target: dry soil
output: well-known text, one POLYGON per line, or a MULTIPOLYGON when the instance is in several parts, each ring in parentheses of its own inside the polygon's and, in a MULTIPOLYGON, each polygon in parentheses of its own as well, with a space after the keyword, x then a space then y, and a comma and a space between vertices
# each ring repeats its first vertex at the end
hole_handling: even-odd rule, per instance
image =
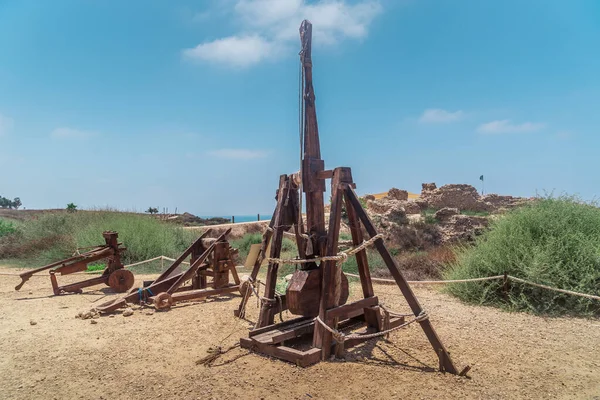
MULTIPOLYGON (((302 368, 235 348, 219 358, 211 368, 196 364, 208 348, 215 345, 230 346, 247 333, 251 323, 234 319, 231 311, 238 306, 239 297, 223 297, 196 303, 181 304, 166 312, 138 309, 129 318, 119 314, 92 320, 79 320, 74 316, 113 296, 99 286, 79 295, 51 296, 49 277, 33 277, 18 293, 12 288, 19 282, 16 269, 0 268, 0 352, 0 399, 7 399, 376 399, 398 398, 421 399, 544 399, 557 398, 600 399, 600 320, 568 318, 547 318, 467 305, 434 289, 414 288, 437 331, 459 367, 469 364, 473 367, 467 379, 437 372, 435 356, 418 325, 397 331, 387 340, 372 341, 349 351, 346 360, 328 361, 309 368, 302 368)), ((376 285, 376 292, 391 309, 407 309, 397 289, 392 286, 376 285)), ((255 319, 257 308, 254 298, 248 307, 248 319, 255 319)), ((61 282, 71 282, 82 277, 58 277, 61 282)), ((149 277, 138 276, 136 284, 149 277)))

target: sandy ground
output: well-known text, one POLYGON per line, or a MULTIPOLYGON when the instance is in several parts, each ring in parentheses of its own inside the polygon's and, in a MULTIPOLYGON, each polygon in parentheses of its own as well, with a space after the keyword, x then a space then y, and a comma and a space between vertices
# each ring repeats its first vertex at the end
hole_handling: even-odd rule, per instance
MULTIPOLYGON (((305 369, 236 348, 222 356, 211 368, 195 364, 211 345, 231 346, 247 333, 251 323, 234 319, 231 311, 238 305, 239 297, 223 297, 199 303, 180 304, 167 312, 153 312, 149 309, 136 310, 133 316, 105 316, 93 321, 76 319, 74 315, 108 299, 103 290, 89 291, 81 295, 52 296, 48 277, 32 278, 19 293, 12 290, 19 279, 13 276, 0 275, 0 399, 7 399, 289 399, 371 399, 394 398, 425 399, 540 399, 559 398, 600 399, 600 321, 568 318, 542 318, 524 314, 513 314, 490 308, 468 306, 432 289, 415 289, 439 334, 459 367, 469 364, 473 367, 467 379, 436 372, 436 359, 418 326, 413 325, 392 334, 389 341, 373 341, 349 351, 345 361, 327 361, 305 369)), ((376 285, 376 291, 389 307, 399 310, 407 309, 394 286, 376 285)), ((248 309, 250 321, 256 317, 256 303, 253 299, 248 309)), ((16 273, 15 269, 0 268, 1 274, 16 273)), ((74 281, 72 277, 58 277, 61 282, 74 281)), ((149 277, 137 276, 138 282, 149 277)))

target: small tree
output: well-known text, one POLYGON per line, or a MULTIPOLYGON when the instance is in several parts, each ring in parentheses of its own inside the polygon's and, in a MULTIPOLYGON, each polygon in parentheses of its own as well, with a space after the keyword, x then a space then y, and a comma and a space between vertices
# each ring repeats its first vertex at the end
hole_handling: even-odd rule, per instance
POLYGON ((148 210, 144 211, 147 213, 153 214, 157 214, 158 212, 158 208, 153 207, 149 207, 148 210))
POLYGON ((69 212, 73 212, 77 211, 77 205, 73 203, 68 203, 66 209, 69 212))
POLYGON ((2 196, 0 196, 0 208, 11 208, 12 204, 12 202, 8 199, 2 196))
POLYGON ((12 206, 16 209, 18 209, 22 204, 22 203, 19 197, 16 197, 12 202, 12 206))

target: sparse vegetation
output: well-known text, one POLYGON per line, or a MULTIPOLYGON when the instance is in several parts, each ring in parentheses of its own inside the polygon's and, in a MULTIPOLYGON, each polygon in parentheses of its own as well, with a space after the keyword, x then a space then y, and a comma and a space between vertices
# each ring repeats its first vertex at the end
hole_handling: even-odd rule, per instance
POLYGON ((0 237, 15 233, 16 232, 16 228, 14 224, 9 221, 2 219, 0 219, 0 237))
POLYGON ((162 222, 153 217, 137 214, 101 211, 89 211, 73 213, 63 212, 43 214, 36 218, 22 222, 9 234, 0 239, 0 259, 24 259, 41 264, 70 256, 79 247, 86 247, 103 243, 102 232, 106 230, 116 230, 119 234, 119 239, 127 248, 122 262, 130 263, 148 259, 161 255, 176 257, 188 247, 199 234, 199 232, 187 231, 180 227, 162 222))
POLYGON ((66 210, 69 212, 73 212, 77 211, 77 205, 73 203, 68 203, 66 207, 66 210))
MULTIPOLYGON (((547 197, 514 210, 491 224, 491 229, 477 239, 474 246, 464 247, 459 251, 457 260, 444 276, 449 279, 459 279, 490 276, 506 273, 527 280, 559 288, 592 294, 600 295, 600 209, 594 204, 587 204, 574 197, 547 197)), ((502 289, 502 281, 453 284, 447 288, 451 293, 468 302, 502 306, 513 310, 530 311, 536 313, 569 313, 587 315, 600 313, 600 304, 591 300, 559 293, 514 282, 510 282, 510 290, 505 294, 502 289)))
POLYGON ((151 215, 156 214, 159 212, 158 208, 154 207, 150 207, 144 212, 151 214, 151 215))

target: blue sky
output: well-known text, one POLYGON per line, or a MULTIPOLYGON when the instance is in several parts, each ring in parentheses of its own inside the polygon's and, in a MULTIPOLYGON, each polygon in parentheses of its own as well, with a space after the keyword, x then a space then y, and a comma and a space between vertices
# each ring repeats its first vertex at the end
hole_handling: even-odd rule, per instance
POLYGON ((480 184, 479 175, 485 175, 487 192, 527 196, 546 191, 565 192, 591 199, 600 195, 600 177, 597 160, 600 119, 600 1, 551 1, 320 0, 124 1, 76 0, 0 1, 0 194, 9 197, 20 196, 26 208, 64 207, 70 201, 82 207, 105 206, 142 211, 151 205, 206 215, 271 213, 278 175, 298 170, 298 26, 304 17, 314 22, 314 74, 323 156, 327 167, 352 166, 359 193, 381 192, 393 186, 419 192, 421 182, 480 184))

